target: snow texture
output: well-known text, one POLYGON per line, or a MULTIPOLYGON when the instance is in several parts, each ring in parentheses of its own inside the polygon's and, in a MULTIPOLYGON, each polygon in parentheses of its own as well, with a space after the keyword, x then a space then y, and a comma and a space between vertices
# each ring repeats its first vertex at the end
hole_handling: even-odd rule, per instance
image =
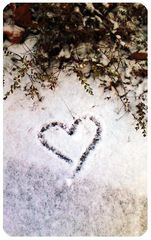
MULTIPOLYGON (((53 135, 49 132, 48 138, 49 136, 52 142, 52 136, 53 136, 58 139, 62 139, 62 135, 58 138, 57 133, 56 131, 59 131, 58 126, 64 130, 65 130, 68 135, 71 136, 76 132, 78 126, 81 121, 81 119, 76 119, 72 125, 71 128, 67 129, 66 125, 57 122, 53 122, 49 124, 48 124, 41 129, 39 135, 38 133, 38 137, 43 146, 44 146, 49 150, 56 154, 59 157, 69 163, 73 163, 73 160, 67 157, 59 151, 53 146, 50 146, 46 139, 45 138, 43 133, 49 129, 50 127, 54 127, 53 128, 57 126, 57 127, 55 133, 53 133, 53 135)), ((79 164, 76 166, 75 173, 73 174, 73 178, 74 177, 76 173, 80 171, 83 164, 91 151, 95 149, 95 146, 99 141, 101 137, 101 127, 99 122, 92 116, 88 119, 91 121, 96 125, 96 132, 94 136, 92 141, 84 151, 82 155, 79 160, 79 164)), ((72 149, 73 147, 73 142, 70 148, 72 149)), ((64 149, 64 146, 62 146, 62 149, 64 149)), ((67 144, 69 150, 69 143, 68 145, 67 144)), ((83 118, 86 119, 86 117, 83 118)), ((63 143, 64 145, 64 140, 63 143)), ((74 156, 75 158, 75 155, 74 156)))
MULTIPOLYGON (((22 91, 18 90, 4 102, 4 229, 10 236, 130 236, 137 236, 142 234, 146 231, 147 199, 146 191, 147 153, 147 146, 146 139, 134 128, 135 124, 132 117, 121 109, 121 103, 118 99, 106 101, 97 81, 90 80, 94 93, 94 97, 86 93, 75 75, 68 76, 62 72, 55 90, 42 89, 41 93, 44 97, 42 102, 34 102, 26 97, 22 91)), ((12 49, 17 53, 24 51, 15 44, 12 49)), ((6 59, 4 64, 9 64, 6 59)))

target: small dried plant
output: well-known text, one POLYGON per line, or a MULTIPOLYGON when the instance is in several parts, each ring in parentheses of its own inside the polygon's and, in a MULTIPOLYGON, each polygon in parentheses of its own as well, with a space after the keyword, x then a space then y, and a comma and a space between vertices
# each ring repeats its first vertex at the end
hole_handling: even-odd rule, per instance
POLYGON ((25 29, 25 37, 30 36, 36 37, 36 42, 33 49, 28 49, 28 54, 20 55, 13 53, 8 49, 4 49, 5 57, 10 56, 12 63, 12 68, 9 74, 14 76, 9 90, 5 93, 4 100, 16 89, 22 88, 26 95, 33 99, 36 97, 41 102, 43 97, 39 94, 41 88, 55 89, 60 72, 64 70, 67 74, 75 73, 86 91, 93 96, 93 90, 89 78, 99 81, 100 86, 104 91, 105 99, 109 100, 114 93, 120 100, 125 111, 131 114, 136 122, 136 130, 142 129, 143 136, 146 136, 147 122, 147 86, 146 82, 147 76, 147 13, 145 8, 142 4, 94 3, 33 3, 31 4, 22 4, 8 5, 4 12, 6 23, 8 20, 8 12, 11 12, 11 20, 15 24, 25 29), (28 81, 24 79, 28 76, 28 81), (28 15, 28 21, 26 21, 28 15))

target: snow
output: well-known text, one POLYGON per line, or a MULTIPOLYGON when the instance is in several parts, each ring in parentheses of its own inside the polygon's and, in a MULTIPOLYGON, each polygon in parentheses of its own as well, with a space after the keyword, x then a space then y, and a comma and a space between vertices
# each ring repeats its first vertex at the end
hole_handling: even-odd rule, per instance
MULTIPOLYGON (((18 90, 4 102, 4 229, 10 236, 125 236, 130 235, 134 236, 141 235, 146 229, 146 201, 147 195, 146 191, 147 181, 147 140, 142 136, 141 132, 135 130, 135 124, 133 119, 130 114, 126 114, 121 107, 121 103, 118 99, 110 100, 105 100, 102 92, 99 86, 99 82, 90 79, 94 94, 93 96, 87 94, 74 74, 68 76, 62 72, 59 77, 56 89, 53 91, 46 89, 41 89, 41 93, 44 97, 43 102, 33 101, 25 96, 21 90, 18 90), (69 130, 76 119, 82 119, 74 133, 71 137, 64 129, 57 126, 48 129, 44 134, 49 145, 54 147, 74 161, 70 164, 42 145, 38 137, 41 128, 54 122, 63 123, 69 130), (91 143, 93 139, 97 128, 94 123, 90 120, 91 115, 100 123, 101 129, 101 137, 93 150, 89 152, 79 172, 74 175, 77 166, 80 158, 85 150, 91 143)), ((23 46, 14 45, 10 48, 17 53, 23 53, 25 50, 23 46)), ((8 83, 6 83, 6 90, 10 81, 8 74, 8 83)), ((4 63, 7 65, 10 60, 6 59, 4 63)), ((32 42, 28 40, 29 46, 32 42)))

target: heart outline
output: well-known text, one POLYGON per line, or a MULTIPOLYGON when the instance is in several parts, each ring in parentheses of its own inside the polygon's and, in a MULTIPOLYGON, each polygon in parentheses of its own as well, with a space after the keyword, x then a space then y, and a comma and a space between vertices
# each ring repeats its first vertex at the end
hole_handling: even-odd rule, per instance
MULTIPOLYGON (((82 122, 82 119, 79 118, 74 121, 70 128, 66 128, 68 127, 64 124, 60 122, 54 121, 56 122, 51 122, 42 127, 38 135, 38 137, 42 145, 48 149, 50 151, 51 151, 66 162, 70 164, 74 163, 72 162, 74 161, 63 154, 57 149, 53 146, 49 145, 47 141, 44 136, 44 132, 51 128, 52 127, 58 126, 64 130, 67 134, 71 136, 75 133, 80 122, 82 122)), ((91 142, 81 156, 79 160, 75 170, 73 176, 74 177, 76 173, 80 171, 90 152, 95 149, 96 145, 99 141, 101 138, 102 129, 101 126, 100 122, 98 122, 94 116, 90 116, 89 119, 91 121, 97 126, 96 131, 94 137, 91 142)), ((86 116, 84 116, 83 119, 86 119, 86 116)))

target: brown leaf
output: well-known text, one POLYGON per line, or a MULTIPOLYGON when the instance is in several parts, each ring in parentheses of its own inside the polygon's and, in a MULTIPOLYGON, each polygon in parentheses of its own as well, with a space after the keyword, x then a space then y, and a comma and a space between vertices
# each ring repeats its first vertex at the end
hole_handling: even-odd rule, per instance
POLYGON ((145 52, 136 52, 132 53, 129 57, 129 59, 134 60, 147 60, 147 53, 145 52))
POLYGON ((134 68, 133 72, 134 74, 139 77, 143 77, 143 78, 147 77, 147 69, 142 69, 144 68, 136 70, 134 68))
POLYGON ((23 39, 25 31, 24 28, 19 27, 15 25, 14 26, 8 25, 5 24, 3 28, 3 31, 4 33, 7 37, 10 42, 14 44, 17 43, 21 43, 23 39))
POLYGON ((29 9, 30 7, 30 6, 27 2, 26 4, 22 4, 18 7, 15 9, 14 16, 15 24, 19 26, 26 27, 30 26, 32 23, 32 15, 29 9))

